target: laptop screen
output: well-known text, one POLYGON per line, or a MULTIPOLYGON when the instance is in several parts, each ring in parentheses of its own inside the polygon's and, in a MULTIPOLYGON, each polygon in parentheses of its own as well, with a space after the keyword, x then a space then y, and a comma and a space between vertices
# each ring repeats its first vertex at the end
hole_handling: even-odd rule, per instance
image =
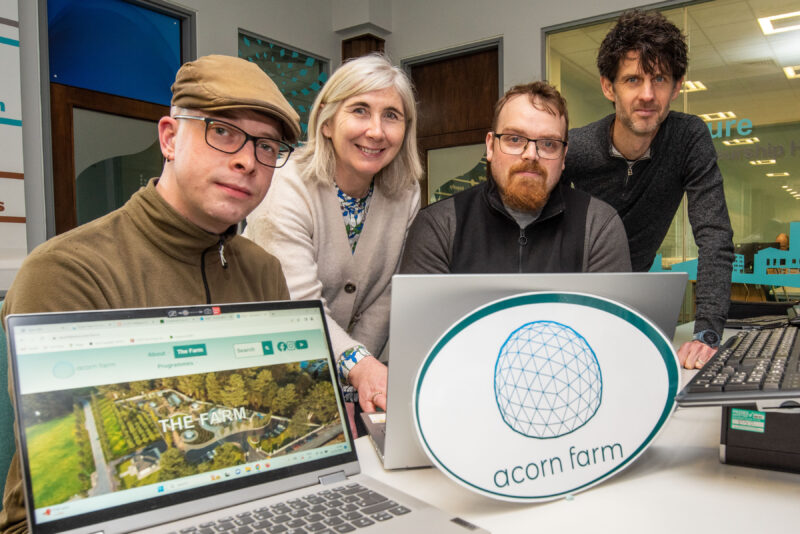
POLYGON ((60 521, 60 528, 84 523, 67 520, 84 515, 87 523, 112 509, 123 515, 274 480, 337 463, 353 451, 335 375, 320 302, 303 302, 36 315, 9 317, 8 325, 15 366, 15 383, 27 492, 37 526, 60 521))

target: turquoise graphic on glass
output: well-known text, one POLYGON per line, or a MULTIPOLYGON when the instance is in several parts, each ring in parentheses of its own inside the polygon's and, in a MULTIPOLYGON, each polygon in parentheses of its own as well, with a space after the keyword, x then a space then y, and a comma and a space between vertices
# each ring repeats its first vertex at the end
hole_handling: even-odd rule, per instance
MULTIPOLYGON (((800 222, 791 222, 789 236, 789 246, 787 250, 777 248, 778 243, 747 243, 742 245, 752 245, 756 246, 747 254, 735 254, 733 263, 732 278, 733 283, 770 285, 775 286, 800 287, 800 222)), ((687 272, 690 280, 697 280, 697 259, 671 265, 671 270, 677 272, 687 272)), ((663 272, 662 263, 662 257, 659 253, 655 258, 649 272, 663 272)))
POLYGON ((586 424, 595 414, 600 406, 602 397, 602 375, 596 355, 584 337, 569 326, 551 321, 537 321, 525 324, 513 331, 502 345, 495 367, 494 386, 496 401, 503 420, 513 430, 528 437, 540 439, 556 438, 572 432, 586 424))
POLYGON ((283 45, 240 32, 238 56, 255 63, 270 76, 290 103, 299 112, 301 129, 305 134, 307 130, 309 113, 313 102, 328 77, 327 72, 327 62, 320 60, 298 51, 290 49, 283 45))

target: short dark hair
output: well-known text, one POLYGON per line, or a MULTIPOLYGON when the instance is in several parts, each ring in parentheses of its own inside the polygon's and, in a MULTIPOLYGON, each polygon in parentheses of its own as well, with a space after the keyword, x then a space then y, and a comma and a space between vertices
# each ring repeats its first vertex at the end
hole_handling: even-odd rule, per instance
POLYGON ((638 52, 642 68, 646 74, 654 74, 658 68, 677 81, 685 75, 688 59, 685 37, 678 28, 659 12, 642 12, 635 9, 622 14, 615 25, 606 36, 600 46, 597 61, 597 66, 601 76, 614 82, 621 61, 630 51, 638 52))
POLYGON ((508 90, 500 100, 495 104, 494 113, 492 121, 492 131, 496 132, 499 115, 506 103, 512 98, 519 95, 527 95, 532 105, 538 109, 542 109, 555 116, 564 116, 566 126, 564 138, 565 143, 568 139, 569 121, 566 101, 557 89, 545 81, 536 81, 530 83, 517 85, 508 90))

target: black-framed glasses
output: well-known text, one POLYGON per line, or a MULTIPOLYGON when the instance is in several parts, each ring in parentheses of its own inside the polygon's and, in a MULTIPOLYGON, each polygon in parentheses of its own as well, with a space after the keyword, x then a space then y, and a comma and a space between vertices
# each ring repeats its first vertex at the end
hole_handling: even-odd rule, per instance
POLYGON ((196 120, 205 122, 205 141, 210 147, 225 153, 232 154, 241 150, 248 141, 252 140, 255 148, 255 157, 258 162, 269 167, 279 168, 285 165, 294 148, 283 142, 272 138, 252 136, 240 128, 228 122, 207 117, 184 115, 177 115, 172 118, 179 119, 196 120))
POLYGON ((558 159, 563 155, 567 142, 556 139, 532 139, 516 134, 491 132, 498 139, 500 150, 506 154, 511 155, 520 155, 524 153, 529 143, 534 143, 538 157, 545 159, 558 159))

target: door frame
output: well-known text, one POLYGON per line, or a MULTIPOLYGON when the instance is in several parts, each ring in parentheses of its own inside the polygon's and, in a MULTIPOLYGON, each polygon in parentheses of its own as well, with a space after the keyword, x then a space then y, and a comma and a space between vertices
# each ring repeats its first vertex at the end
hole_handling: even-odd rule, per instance
POLYGON ((74 136, 73 113, 74 108, 78 108, 132 118, 157 122, 160 118, 169 114, 169 107, 151 103, 54 83, 50 83, 50 90, 53 175, 53 197, 55 229, 57 235, 73 228, 77 225, 76 202, 76 182, 74 152, 74 136))

